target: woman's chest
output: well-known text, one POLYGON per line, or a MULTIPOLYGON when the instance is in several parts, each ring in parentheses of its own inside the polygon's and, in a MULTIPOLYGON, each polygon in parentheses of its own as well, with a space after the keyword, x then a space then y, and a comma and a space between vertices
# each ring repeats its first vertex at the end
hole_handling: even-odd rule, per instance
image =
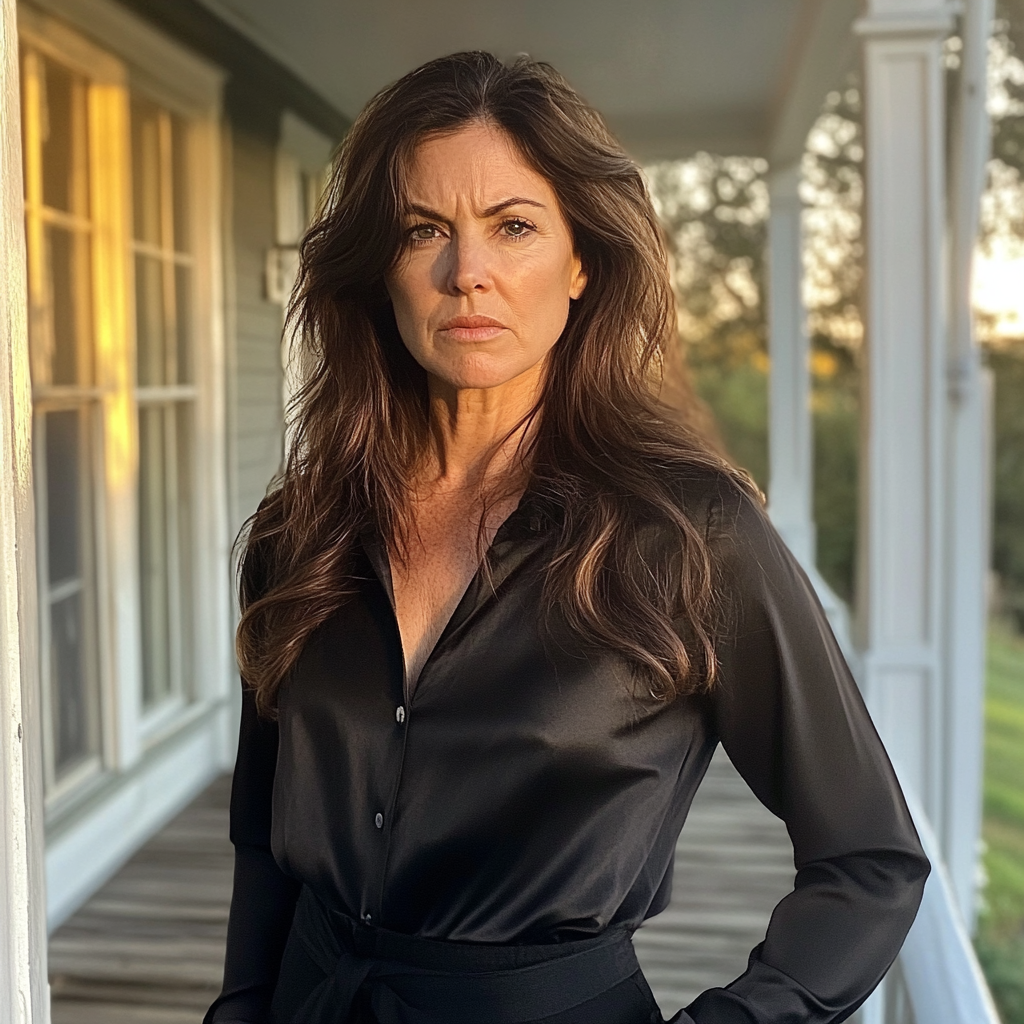
POLYGON ((580 651, 563 629, 545 627, 540 615, 540 583, 499 564, 494 588, 477 576, 428 659, 410 700, 403 691, 403 665, 397 625, 387 594, 373 577, 351 603, 315 634, 280 692, 280 740, 274 795, 274 852, 287 871, 336 893, 348 912, 378 916, 403 906, 402 928, 418 928, 457 891, 465 898, 457 906, 474 907, 509 887, 508 900, 575 836, 603 865, 614 850, 613 874, 627 878, 641 867, 664 827, 689 798, 679 788, 692 789, 707 763, 709 731, 697 703, 684 699, 668 704, 637 700, 625 668, 617 658, 580 651), (608 845, 626 827, 630 841, 608 845))
POLYGON ((390 570, 394 611, 406 666, 406 689, 409 694, 414 690, 423 666, 475 575, 497 529, 514 507, 516 498, 509 498, 488 509, 484 522, 479 521, 483 510, 477 504, 455 495, 435 498, 417 504, 408 539, 401 556, 391 558, 390 570))
POLYGON ((354 781, 419 765, 414 783, 478 769, 485 761, 507 772, 557 771, 560 764, 633 768, 641 772, 671 768, 685 752, 694 721, 702 715, 696 702, 683 698, 670 705, 637 696, 627 665, 615 655, 581 650, 568 630, 542 617, 540 580, 522 572, 500 581, 475 575, 424 662, 414 691, 405 687, 402 642, 393 606, 376 579, 368 579, 360 594, 313 636, 283 689, 280 706, 283 758, 300 753, 330 771, 331 761, 344 761, 346 778, 354 781))

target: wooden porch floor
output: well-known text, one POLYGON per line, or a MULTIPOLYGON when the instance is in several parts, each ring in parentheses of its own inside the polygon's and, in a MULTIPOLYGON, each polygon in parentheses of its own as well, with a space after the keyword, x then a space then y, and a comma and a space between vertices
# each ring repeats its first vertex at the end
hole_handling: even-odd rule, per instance
MULTIPOLYGON (((50 954, 53 1024, 197 1024, 219 989, 231 881, 232 851, 226 835, 229 780, 225 775, 214 784, 136 854, 113 879, 51 937, 50 954)), ((726 983, 745 969, 748 952, 763 936, 772 907, 792 887, 793 873, 790 845, 783 826, 758 804, 724 756, 717 755, 696 799, 677 851, 674 898, 668 910, 640 930, 634 938, 638 956, 667 1017, 705 988, 726 983)))

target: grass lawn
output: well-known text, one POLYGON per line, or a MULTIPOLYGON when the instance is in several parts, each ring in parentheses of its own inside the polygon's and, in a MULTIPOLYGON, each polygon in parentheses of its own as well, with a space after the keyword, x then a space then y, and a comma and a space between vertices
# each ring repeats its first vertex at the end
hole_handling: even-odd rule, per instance
POLYGON ((994 627, 989 636, 987 678, 983 833, 987 848, 984 860, 988 880, 976 946, 1005 1024, 1024 1024, 1024 639, 1005 628, 994 627))

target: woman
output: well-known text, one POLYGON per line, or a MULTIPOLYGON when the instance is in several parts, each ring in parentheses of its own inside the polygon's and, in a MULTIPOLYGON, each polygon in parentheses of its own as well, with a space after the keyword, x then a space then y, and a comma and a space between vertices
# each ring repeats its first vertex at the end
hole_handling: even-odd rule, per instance
POLYGON ((657 401, 657 370, 674 343, 674 305, 658 226, 641 175, 600 121, 552 68, 521 57, 508 67, 486 53, 462 53, 426 64, 371 100, 345 140, 322 213, 304 243, 296 315, 307 367, 286 472, 252 519, 242 567, 238 653, 246 688, 230 814, 236 864, 224 989, 206 1022, 333 1024, 638 1024, 662 1019, 632 952, 631 932, 668 903, 675 843, 695 791, 719 740, 760 800, 785 820, 794 843, 797 878, 740 979, 705 993, 672 1020, 710 1024, 843 1021, 890 966, 914 917, 928 868, 892 771, 809 584, 768 523, 755 489, 657 401))

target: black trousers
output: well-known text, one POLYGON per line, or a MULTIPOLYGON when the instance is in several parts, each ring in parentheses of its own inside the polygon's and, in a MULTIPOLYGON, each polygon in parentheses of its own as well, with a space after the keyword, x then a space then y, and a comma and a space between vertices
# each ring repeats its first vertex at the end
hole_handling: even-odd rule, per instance
POLYGON ((663 1018, 638 964, 627 932, 612 932, 580 942, 529 946, 486 946, 424 940, 366 926, 321 905, 307 888, 302 892, 284 955, 272 1008, 272 1024, 662 1024, 663 1018))

